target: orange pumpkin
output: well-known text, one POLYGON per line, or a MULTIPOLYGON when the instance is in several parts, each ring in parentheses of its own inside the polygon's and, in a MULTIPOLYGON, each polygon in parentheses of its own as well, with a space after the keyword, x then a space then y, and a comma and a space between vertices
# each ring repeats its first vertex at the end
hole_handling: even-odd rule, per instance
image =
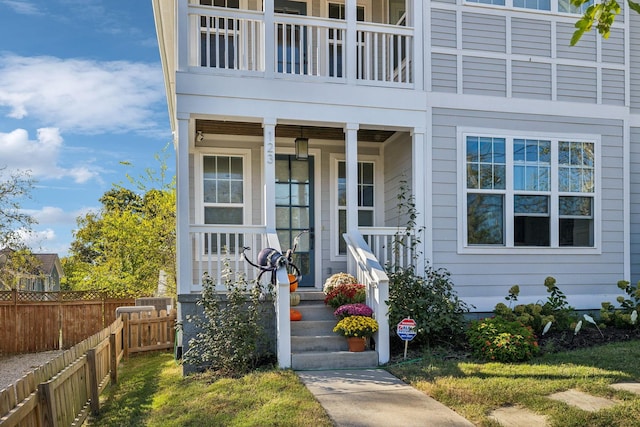
POLYGON ((300 311, 294 309, 290 309, 290 320, 293 321, 299 321, 302 319, 302 315, 300 311))
POLYGON ((290 292, 294 292, 297 290, 298 286, 298 279, 296 275, 292 274, 288 274, 289 281, 290 285, 290 292))

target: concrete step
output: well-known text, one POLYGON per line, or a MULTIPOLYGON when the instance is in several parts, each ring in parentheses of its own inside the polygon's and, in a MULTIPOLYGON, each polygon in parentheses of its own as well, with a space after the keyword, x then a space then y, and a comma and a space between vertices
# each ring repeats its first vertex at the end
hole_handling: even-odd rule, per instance
POLYGON ((291 336, 327 336, 334 335, 333 330, 337 322, 335 320, 311 320, 291 321, 291 336))
POLYGON ((364 368, 377 367, 377 363, 378 357, 375 351, 368 350, 363 352, 335 351, 336 352, 312 352, 292 353, 292 369, 297 370, 312 370, 325 369, 364 368))
POLYGON ((301 297, 301 301, 315 301, 324 302, 325 295, 322 291, 318 291, 313 288, 303 288, 299 287, 296 291, 301 297))
POLYGON ((346 351, 349 349, 345 338, 336 334, 332 335, 314 336, 291 336, 291 345, 292 353, 313 352, 325 352, 346 351))
POLYGON ((333 309, 327 306, 323 303, 319 304, 313 302, 303 301, 296 306, 290 307, 301 312, 303 320, 334 320, 337 324, 337 320, 333 314, 333 309))

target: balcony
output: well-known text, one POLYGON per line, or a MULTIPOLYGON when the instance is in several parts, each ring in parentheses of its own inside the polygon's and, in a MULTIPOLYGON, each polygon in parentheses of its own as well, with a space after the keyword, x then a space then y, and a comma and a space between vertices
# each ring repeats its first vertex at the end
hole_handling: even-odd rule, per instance
POLYGON ((276 13, 266 14, 260 11, 191 5, 189 9, 189 67, 242 75, 248 74, 270 78, 291 78, 315 81, 413 88, 414 78, 414 29, 405 25, 407 19, 402 19, 395 25, 358 21, 351 25, 346 20, 311 16, 276 13))

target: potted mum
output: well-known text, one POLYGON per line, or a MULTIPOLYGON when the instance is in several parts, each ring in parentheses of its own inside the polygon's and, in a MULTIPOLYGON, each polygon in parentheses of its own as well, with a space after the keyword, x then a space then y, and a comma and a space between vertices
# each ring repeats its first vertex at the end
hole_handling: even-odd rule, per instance
POLYGON ((330 306, 335 309, 345 304, 362 303, 365 301, 366 297, 365 286, 362 284, 347 283, 338 285, 328 292, 324 300, 325 304, 330 306))
POLYGON ((358 315, 346 317, 339 321, 333 330, 333 331, 346 337, 349 345, 349 351, 364 351, 366 339, 372 336, 378 329, 378 323, 373 317, 358 315))
POLYGON ((346 317, 353 316, 362 316, 373 317, 373 310, 367 305, 363 303, 355 303, 353 304, 346 304, 339 307, 334 311, 334 315, 339 321, 346 317))

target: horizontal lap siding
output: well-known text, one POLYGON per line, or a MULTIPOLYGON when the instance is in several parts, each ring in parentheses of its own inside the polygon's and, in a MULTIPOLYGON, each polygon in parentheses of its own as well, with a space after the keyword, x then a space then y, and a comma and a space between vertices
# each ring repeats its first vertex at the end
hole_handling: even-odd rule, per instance
POLYGON ((399 224, 397 198, 402 180, 406 181, 409 188, 411 188, 412 176, 412 139, 410 135, 404 134, 389 144, 385 146, 383 158, 384 168, 385 173, 384 178, 384 188, 385 226, 396 226, 399 224))
POLYGON ((462 48, 466 49, 482 51, 499 52, 503 53, 506 52, 506 18, 504 17, 481 14, 467 13, 462 13, 462 48))
POLYGON ((557 23, 557 38, 556 42, 557 56, 560 59, 568 59, 590 61, 596 61, 596 40, 597 32, 593 31, 583 34, 580 42, 573 46, 570 46, 570 40, 576 28, 571 24, 567 24, 557 23))
POLYGON ((432 56, 432 60, 431 64, 432 68, 432 90, 435 92, 442 92, 455 93, 457 90, 457 57, 454 55, 440 54, 434 53, 432 56))
POLYGON ((640 280, 640 127, 631 128, 630 137, 630 167, 631 171, 630 178, 630 217, 631 271, 631 282, 635 284, 640 280))
POLYGON ((551 85, 551 64, 519 61, 512 61, 512 96, 518 98, 525 98, 550 100, 552 94, 551 85))
POLYGON ((625 106, 625 87, 624 85, 625 77, 624 71, 618 70, 602 69, 602 103, 605 104, 625 106))
MULTIPOLYGON (((445 109, 433 109, 433 233, 434 265, 449 269, 460 297, 495 297, 496 303, 507 294, 509 287, 515 284, 521 285, 522 295, 538 293, 541 297, 546 295, 543 284, 545 276, 552 276, 556 278, 561 289, 568 295, 579 295, 617 293, 616 283, 624 275, 623 254, 624 225, 623 218, 623 176, 622 123, 618 121, 589 119, 577 117, 540 116, 445 109), (565 134, 570 133, 601 135, 601 200, 602 210, 598 214, 601 218, 601 254, 576 255, 572 254, 527 255, 525 250, 514 249, 512 254, 458 254, 457 249, 458 233, 462 231, 457 229, 457 130, 458 126, 565 134)), ((636 155, 640 160, 640 149, 636 155)), ((640 249, 640 237, 637 244, 640 249)))
POLYGON ((512 54, 527 55, 542 57, 551 57, 551 24, 548 22, 527 20, 515 18, 511 20, 512 31, 511 29, 512 39, 512 54))
POLYGON ((625 47, 624 32, 620 29, 612 29, 607 40, 602 40, 602 61, 621 65, 624 64, 624 57, 625 47))
POLYGON ((630 85, 631 89, 630 94, 630 103, 632 111, 636 113, 640 112, 640 43, 638 42, 640 39, 640 14, 633 13, 629 16, 631 17, 630 28, 630 39, 637 41, 630 45, 630 57, 629 61, 630 65, 630 85))
POLYGON ((505 60, 499 59, 475 57, 463 57, 463 92, 466 94, 475 94, 499 96, 506 97, 506 64, 505 60))
POLYGON ((456 35, 456 13, 452 11, 433 10, 431 18, 431 41, 433 46, 441 47, 456 48, 457 44, 456 35))
POLYGON ((557 65, 558 85, 558 100, 562 101, 595 103, 597 99, 597 89, 596 85, 597 77, 597 73, 595 68, 591 68, 566 65, 557 65))

